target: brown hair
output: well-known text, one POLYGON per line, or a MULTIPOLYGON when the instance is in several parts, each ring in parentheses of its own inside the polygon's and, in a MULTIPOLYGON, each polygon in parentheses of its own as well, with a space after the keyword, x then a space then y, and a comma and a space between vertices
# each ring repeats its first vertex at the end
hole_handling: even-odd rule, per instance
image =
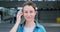
POLYGON ((32 6, 36 12, 36 4, 31 1, 27 1, 27 2, 23 4, 23 7, 27 5, 32 6))

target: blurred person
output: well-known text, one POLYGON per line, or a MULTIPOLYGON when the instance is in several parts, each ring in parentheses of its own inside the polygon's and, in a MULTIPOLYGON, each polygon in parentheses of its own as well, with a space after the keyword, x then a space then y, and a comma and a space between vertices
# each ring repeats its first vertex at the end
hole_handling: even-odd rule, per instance
POLYGON ((39 22, 35 20, 36 13, 36 9, 34 8, 36 8, 36 4, 30 1, 27 1, 27 2, 23 4, 23 8, 20 12, 19 10, 16 17, 16 22, 12 29, 11 28, 10 32, 46 32, 45 28, 39 23, 37 23, 39 22), (23 16, 25 20, 24 22, 20 21, 22 20, 21 17, 22 16, 23 16))

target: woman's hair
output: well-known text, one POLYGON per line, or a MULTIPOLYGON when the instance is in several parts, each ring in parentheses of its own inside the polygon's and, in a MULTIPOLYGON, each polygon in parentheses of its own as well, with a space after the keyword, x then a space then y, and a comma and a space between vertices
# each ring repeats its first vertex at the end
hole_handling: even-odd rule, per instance
POLYGON ((23 4, 23 7, 27 5, 32 6, 36 12, 36 4, 31 1, 27 1, 27 2, 23 4))

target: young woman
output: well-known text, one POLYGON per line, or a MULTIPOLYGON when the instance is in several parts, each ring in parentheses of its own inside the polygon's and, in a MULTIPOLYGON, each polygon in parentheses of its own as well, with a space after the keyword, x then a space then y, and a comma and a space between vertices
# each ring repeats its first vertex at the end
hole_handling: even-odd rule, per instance
POLYGON ((17 15, 16 19, 17 18, 16 22, 14 26, 11 30, 10 32, 46 32, 45 28, 41 25, 39 24, 41 23, 37 23, 39 22, 34 19, 36 14, 36 8, 35 10, 36 6, 33 2, 29 1, 25 3, 24 3, 22 11, 18 11, 17 15), (23 22, 21 22, 21 17, 23 14, 25 21, 23 22))

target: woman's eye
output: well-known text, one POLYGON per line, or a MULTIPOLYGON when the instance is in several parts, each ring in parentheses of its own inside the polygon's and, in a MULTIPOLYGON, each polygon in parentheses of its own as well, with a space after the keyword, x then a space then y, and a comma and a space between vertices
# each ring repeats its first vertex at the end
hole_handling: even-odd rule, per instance
POLYGON ((30 11, 30 13, 33 13, 33 11, 30 11))
POLYGON ((28 13, 26 10, 25 13, 28 13))

